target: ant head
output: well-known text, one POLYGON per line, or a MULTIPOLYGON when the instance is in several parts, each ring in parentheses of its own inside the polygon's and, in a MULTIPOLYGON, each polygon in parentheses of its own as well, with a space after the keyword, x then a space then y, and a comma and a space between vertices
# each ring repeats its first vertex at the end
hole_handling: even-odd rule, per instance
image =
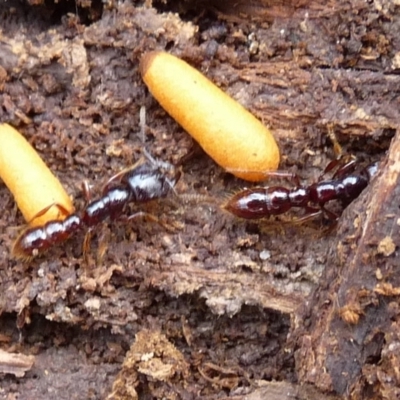
POLYGON ((164 177, 167 183, 175 194, 174 186, 177 183, 181 176, 181 170, 177 168, 172 164, 168 162, 163 161, 156 159, 143 147, 143 153, 145 157, 149 163, 154 169, 159 171, 164 177))

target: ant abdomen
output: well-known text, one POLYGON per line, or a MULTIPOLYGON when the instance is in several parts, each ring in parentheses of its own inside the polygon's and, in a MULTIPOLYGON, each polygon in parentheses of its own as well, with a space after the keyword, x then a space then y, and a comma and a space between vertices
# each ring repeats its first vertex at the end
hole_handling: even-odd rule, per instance
POLYGON ((72 214, 62 221, 58 220, 51 221, 40 227, 27 228, 17 239, 14 244, 12 251, 13 255, 18 258, 27 259, 36 256, 36 255, 45 251, 49 248, 56 244, 61 243, 70 237, 74 233, 80 229, 82 224, 80 219, 76 214, 72 214))
POLYGON ((236 194, 225 204, 224 208, 238 217, 246 219, 259 219, 283 213, 287 211, 292 207, 289 195, 289 190, 282 187, 275 187, 273 188, 260 188, 246 189, 236 194))

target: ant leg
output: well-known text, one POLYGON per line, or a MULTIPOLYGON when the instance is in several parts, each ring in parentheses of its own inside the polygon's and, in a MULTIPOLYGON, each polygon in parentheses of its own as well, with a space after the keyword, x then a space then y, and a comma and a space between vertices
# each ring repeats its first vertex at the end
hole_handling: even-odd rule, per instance
POLYGON ((336 223, 338 221, 339 217, 337 214, 327 209, 323 206, 321 206, 321 211, 326 214, 326 215, 332 222, 336 223))
MULTIPOLYGON (((324 215, 324 213, 328 210, 322 209, 321 210, 308 214, 300 218, 299 218, 292 222, 293 223, 297 225, 305 224, 306 223, 314 220, 317 218, 319 218, 324 215)), ((330 225, 322 230, 321 234, 324 235, 331 233, 333 231, 337 224, 337 219, 334 219, 330 225)))
POLYGON ((90 253, 91 235, 91 230, 88 230, 86 234, 85 235, 83 243, 83 255, 86 263, 87 265, 89 260, 88 258, 88 254, 90 253))
POLYGON ((316 218, 325 214, 331 221, 335 222, 338 220, 338 216, 336 214, 322 206, 320 207, 322 208, 318 209, 311 207, 307 207, 305 208, 307 213, 302 217, 299 218, 294 221, 297 224, 301 224, 312 220, 316 218))
POLYGON ((105 193, 110 187, 112 183, 116 181, 120 181, 123 176, 129 172, 136 168, 144 162, 144 158, 140 158, 137 162, 130 166, 123 169, 119 172, 114 175, 110 178, 107 181, 103 186, 102 189, 102 193, 105 194, 105 193))
MULTIPOLYGON (((294 183, 295 186, 298 187, 300 186, 300 180, 297 174, 295 173, 288 172, 286 171, 278 170, 276 171, 264 171, 263 175, 265 179, 274 178, 284 178, 294 183)), ((226 169, 226 171, 230 173, 243 172, 250 172, 252 171, 241 169, 226 169)))
POLYGON ((96 255, 96 260, 97 266, 101 264, 107 251, 109 247, 110 239, 110 230, 104 222, 102 227, 101 232, 98 236, 98 243, 96 255))
POLYGON ((353 172, 356 168, 358 163, 357 159, 352 156, 346 156, 345 158, 332 160, 327 166, 319 177, 318 182, 321 182, 326 174, 330 172, 336 168, 336 172, 333 174, 332 179, 340 179, 353 172))
POLYGON ((201 154, 201 149, 199 145, 196 142, 192 141, 190 148, 187 153, 180 158, 175 164, 176 167, 184 165, 190 160, 196 156, 196 155, 201 154))
MULTIPOLYGON (((89 228, 85 235, 82 246, 82 249, 83 255, 86 265, 89 265, 89 258, 91 239, 91 229, 89 228)), ((89 183, 86 180, 82 182, 82 190, 85 200, 87 204, 91 201, 91 191, 89 183)))
POLYGON ((354 171, 357 162, 354 156, 348 155, 343 157, 343 150, 341 146, 338 141, 333 129, 333 124, 330 124, 327 126, 328 130, 328 135, 332 142, 334 147, 334 151, 336 156, 336 159, 330 162, 324 171, 319 180, 327 173, 331 171, 336 168, 338 169, 333 176, 333 179, 341 178, 350 173, 354 171))
POLYGON ((357 160, 354 158, 353 158, 346 162, 341 166, 340 166, 333 176, 334 179, 343 177, 354 171, 357 165, 357 160))
MULTIPOLYGON (((86 264, 89 265, 89 255, 91 251, 91 249, 92 229, 89 229, 86 233, 84 239, 82 247, 83 256, 86 264)), ((106 251, 107 247, 103 246, 100 247, 100 252, 98 252, 97 257, 97 263, 99 264, 101 261, 106 251)))
POLYGON ((266 178, 282 178, 287 179, 293 183, 295 183, 294 184, 296 188, 300 186, 300 180, 297 174, 285 171, 281 171, 277 170, 279 171, 274 171, 266 172, 266 178))
MULTIPOLYGON (((83 257, 85 261, 86 265, 89 265, 89 257, 91 245, 92 237, 92 229, 90 229, 86 232, 84 240, 83 238, 82 251, 83 257)), ((100 244, 96 259, 97 264, 100 264, 107 250, 107 247, 103 234, 99 234, 98 239, 100 244)))
POLYGON ((157 217, 152 214, 142 211, 138 211, 140 212, 137 212, 128 216, 123 216, 118 219, 124 223, 132 222, 131 221, 138 218, 144 218, 162 225, 160 221, 157 217))
MULTIPOLYGON (((276 170, 278 171, 267 171, 263 174, 265 174, 265 179, 274 178, 282 179, 286 179, 291 182, 293 183, 296 188, 300 186, 300 181, 299 176, 295 173, 285 171, 281 170, 276 170)), ((231 170, 227 172, 237 172, 231 170)))
POLYGON ((91 191, 89 183, 86 180, 82 182, 82 190, 86 203, 89 203, 91 199, 91 191))
POLYGON ((325 234, 331 233, 334 230, 338 223, 339 217, 336 213, 333 213, 332 211, 325 209, 327 208, 322 207, 322 211, 326 214, 330 222, 330 226, 327 227, 324 231, 325 234))
POLYGON ((334 124, 331 123, 327 125, 328 136, 332 142, 333 144, 334 151, 337 159, 339 159, 341 158, 343 154, 343 150, 341 145, 339 143, 333 129, 334 125, 334 124))
POLYGON ((324 170, 320 176, 318 181, 322 180, 326 174, 330 172, 336 168, 337 169, 332 178, 335 179, 343 177, 348 174, 354 171, 357 165, 357 161, 354 157, 350 156, 346 156, 346 157, 339 159, 332 160, 327 166, 324 170))
POLYGON ((297 225, 303 224, 307 222, 311 221, 323 215, 323 211, 321 210, 317 210, 314 212, 312 212, 302 217, 296 219, 291 223, 293 223, 297 225))
POLYGON ((129 215, 127 218, 127 221, 131 221, 137 218, 145 218, 150 220, 151 221, 159 223, 159 219, 155 216, 152 214, 142 211, 129 215))
POLYGON ((218 204, 218 200, 214 197, 212 197, 207 195, 197 194, 193 194, 183 193, 185 194, 181 194, 177 195, 178 199, 182 201, 186 204, 211 204, 216 205, 218 204))
POLYGON ((337 221, 339 218, 339 216, 335 213, 327 209, 324 205, 320 205, 320 209, 317 209, 313 207, 307 206, 305 209, 307 213, 312 214, 319 214, 317 213, 325 214, 328 218, 329 220, 333 221, 337 221))
POLYGON ((127 223, 135 219, 140 218, 144 218, 152 222, 156 223, 168 231, 173 231, 173 228, 169 225, 162 221, 157 217, 152 214, 142 211, 140 211, 135 213, 128 216, 123 216, 118 219, 124 223, 127 223))
POLYGON ((68 216, 70 213, 64 206, 58 203, 52 203, 46 207, 33 216, 27 223, 29 225, 37 218, 38 218, 44 215, 50 209, 54 206, 55 206, 66 216, 68 216))
POLYGON ((294 222, 297 226, 297 224, 302 224, 312 220, 325 214, 327 216, 333 227, 336 226, 339 217, 333 212, 327 209, 323 206, 322 205, 320 210, 311 207, 307 207, 306 209, 308 213, 304 216, 295 220, 294 222))

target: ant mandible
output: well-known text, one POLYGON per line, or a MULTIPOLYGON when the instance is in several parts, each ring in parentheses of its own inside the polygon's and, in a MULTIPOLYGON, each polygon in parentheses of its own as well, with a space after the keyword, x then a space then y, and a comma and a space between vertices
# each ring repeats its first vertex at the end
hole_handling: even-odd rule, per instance
MULTIPOLYGON (((297 220, 297 222, 304 222, 324 213, 330 221, 336 222, 338 218, 336 214, 325 208, 326 203, 335 200, 339 200, 345 208, 360 195, 378 171, 378 162, 373 163, 361 169, 357 169, 357 163, 356 159, 346 160, 338 158, 329 163, 318 181, 308 185, 301 185, 297 175, 285 172, 271 172, 266 176, 290 178, 296 186, 292 189, 279 186, 267 187, 257 187, 240 191, 229 199, 222 207, 235 216, 245 219, 259 219, 282 214, 293 208, 303 208, 306 212, 305 216, 297 220), (324 175, 336 168, 337 169, 332 178, 327 180, 322 179, 324 175)), ((333 133, 330 129, 329 134, 334 144, 335 152, 341 154, 342 150, 333 133)))
MULTIPOLYGON (((132 166, 123 170, 110 178, 103 188, 101 197, 88 203, 81 214, 73 213, 63 220, 52 220, 42 226, 27 228, 20 234, 14 243, 12 253, 15 258, 28 260, 42 253, 51 247, 63 242, 79 231, 87 229, 87 233, 84 242, 84 253, 87 249, 92 229, 107 218, 113 221, 121 217, 125 211, 129 203, 145 203, 155 199, 166 197, 173 189, 180 177, 180 171, 169 163, 154 159, 144 148, 143 150, 145 157, 132 166)), ((58 206, 63 213, 67 214, 66 210, 58 204, 51 204, 39 213, 36 217, 43 215, 53 206, 58 206)), ((138 212, 125 218, 129 221, 148 214, 144 212, 138 212)), ((140 114, 141 128, 143 133, 145 124, 144 117, 144 107, 140 114)), ((86 183, 84 190, 87 200, 89 197, 89 189, 86 183)))

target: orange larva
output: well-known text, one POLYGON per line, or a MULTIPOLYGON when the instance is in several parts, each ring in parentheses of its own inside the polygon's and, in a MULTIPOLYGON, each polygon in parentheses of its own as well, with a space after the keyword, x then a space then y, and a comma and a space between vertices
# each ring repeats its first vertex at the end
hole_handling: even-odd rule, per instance
POLYGON ((145 54, 141 59, 140 68, 143 79, 150 91, 163 107, 201 146, 209 156, 222 167, 236 176, 251 181, 264 181, 268 171, 275 171, 278 167, 280 158, 277 144, 271 133, 263 124, 241 105, 225 93, 198 71, 182 60, 165 52, 155 51, 145 54))

